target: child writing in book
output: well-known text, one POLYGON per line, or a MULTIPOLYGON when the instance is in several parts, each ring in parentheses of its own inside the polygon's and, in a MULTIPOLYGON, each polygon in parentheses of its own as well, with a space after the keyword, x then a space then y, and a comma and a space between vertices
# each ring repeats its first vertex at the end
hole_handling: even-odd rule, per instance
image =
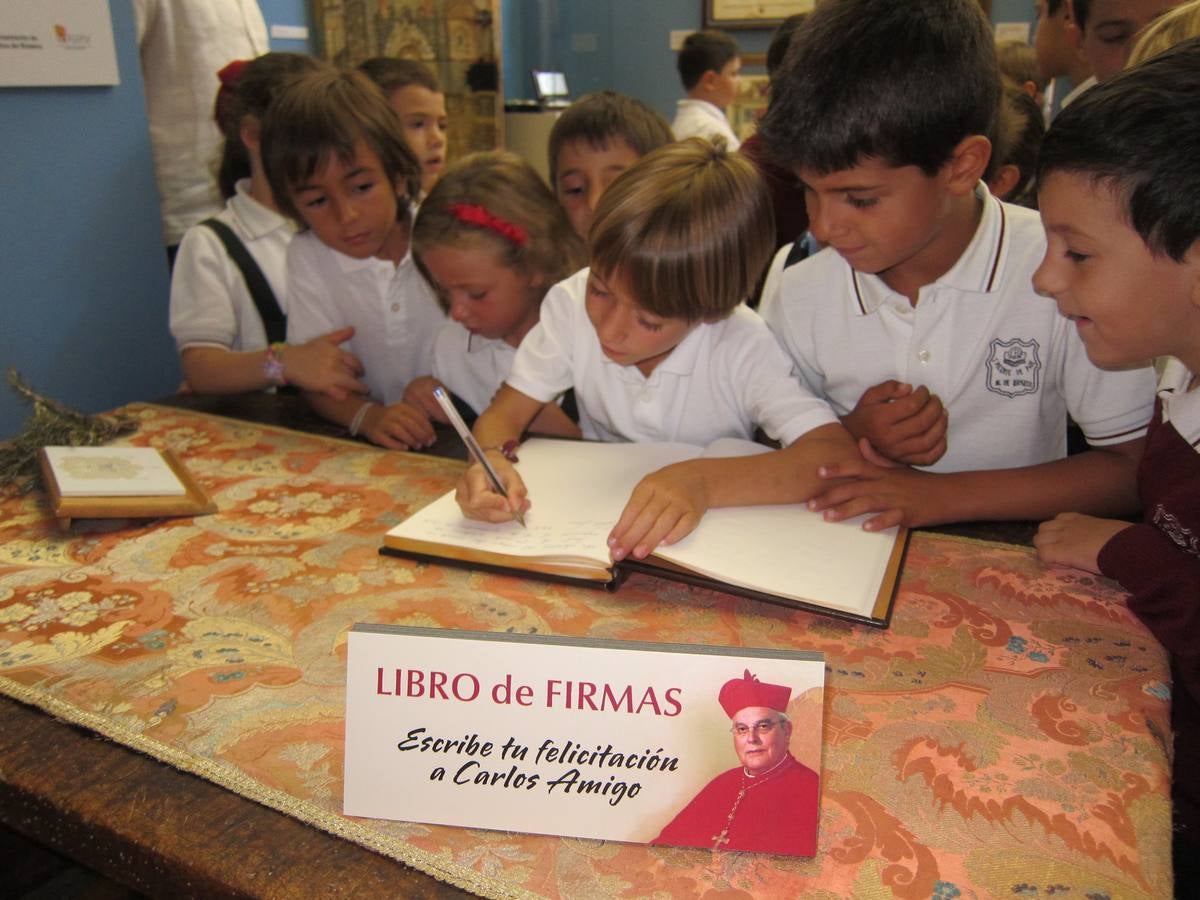
POLYGON ((219 215, 189 228, 182 238, 172 275, 170 297, 170 329, 179 349, 184 376, 191 390, 202 393, 234 393, 259 390, 286 383, 339 398, 365 393, 358 359, 338 345, 352 336, 352 329, 332 329, 303 343, 286 344, 286 253, 296 228, 279 210, 262 166, 260 140, 262 121, 273 98, 285 83, 305 73, 320 70, 324 65, 310 56, 290 53, 269 53, 250 61, 237 61, 222 69, 216 116, 226 138, 218 181, 227 204, 219 215))
POLYGON ((1030 279, 1045 250, 1045 235, 1035 212, 1000 202, 980 180, 990 157, 989 133, 999 100, 1000 82, 990 25, 978 4, 964 0, 830 0, 819 5, 795 36, 785 65, 772 84, 772 102, 759 129, 775 157, 789 165, 804 185, 812 233, 827 249, 784 270, 767 318, 811 391, 827 399, 871 459, 822 469, 830 477, 850 477, 809 504, 832 520, 869 513, 868 528, 968 520, 1045 518, 1072 508, 1110 515, 1130 513, 1137 505, 1134 475, 1153 401, 1153 369, 1104 372, 1090 363, 1073 324, 1034 292, 1030 279), (1082 430, 1091 448, 1066 457, 1068 413, 1082 430))
POLYGON ((673 543, 691 531, 709 507, 800 502, 819 486, 814 463, 829 454, 842 459, 857 455, 852 441, 825 404, 800 388, 780 348, 757 315, 741 303, 754 286, 773 248, 774 233, 769 196, 752 163, 717 144, 695 138, 653 151, 627 170, 603 194, 589 233, 590 266, 552 288, 543 303, 540 319, 521 343, 504 386, 473 429, 505 485, 508 499, 492 491, 479 464, 470 466, 458 484, 457 499, 467 517, 504 522, 534 502, 508 457, 527 426, 552 398, 574 385, 584 437, 612 441, 676 441, 704 445, 722 437, 752 438, 757 426, 785 446, 781 451, 748 458, 690 460, 653 472, 636 487, 608 540, 613 559, 647 556, 660 542, 673 543))
MULTIPOLYGON (((536 170, 512 153, 497 151, 473 154, 452 166, 423 202, 413 230, 413 252, 450 317, 437 336, 433 354, 433 375, 418 378, 406 389, 405 399, 441 422, 446 417, 431 393, 440 384, 471 408, 475 416, 486 409, 509 372, 518 345, 537 321, 542 300, 551 286, 582 267, 585 248, 536 170)), ((579 429, 555 402, 546 405, 530 428, 538 433, 578 437, 579 429)))
POLYGON ((1091 359, 1104 368, 1134 365, 1156 356, 1173 356, 1159 383, 1158 399, 1137 478, 1144 516, 1140 524, 1068 513, 1042 525, 1034 542, 1043 561, 1076 567, 1117 579, 1131 593, 1127 603, 1170 653, 1173 678, 1171 715, 1175 738, 1172 792, 1175 816, 1176 896, 1196 896, 1200 884, 1200 699, 1200 387, 1200 195, 1200 39, 1193 38, 1091 89, 1056 118, 1044 141, 1038 167, 1039 203, 1049 242, 1034 283, 1075 325, 1091 359))
POLYGON ((320 415, 386 448, 407 449, 428 446, 436 437, 426 412, 402 400, 406 385, 431 371, 433 342, 446 317, 412 258, 410 248, 412 200, 420 191, 420 167, 404 139, 398 119, 378 88, 362 73, 325 71, 309 75, 288 86, 268 110, 261 139, 265 169, 279 206, 303 228, 289 247, 287 263, 291 304, 288 325, 289 342, 301 342, 344 326, 355 329, 345 346, 362 361, 369 397, 335 398, 307 391, 305 398, 320 415))
POLYGON ((645 154, 674 140, 669 124, 661 115, 636 98, 610 91, 601 91, 583 96, 571 104, 555 121, 548 140, 548 166, 551 186, 579 237, 584 240, 600 197, 614 179, 645 154))
POLYGON ((391 57, 374 57, 361 62, 358 68, 378 85, 399 117, 405 138, 421 166, 421 183, 422 195, 428 194, 442 172, 446 164, 448 122, 444 94, 436 77, 428 67, 418 61, 391 57))

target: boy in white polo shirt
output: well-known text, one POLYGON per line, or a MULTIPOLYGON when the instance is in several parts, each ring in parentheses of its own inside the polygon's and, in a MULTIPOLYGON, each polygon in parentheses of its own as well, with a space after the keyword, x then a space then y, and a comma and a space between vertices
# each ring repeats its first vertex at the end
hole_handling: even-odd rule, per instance
POLYGON ((725 109, 736 99, 740 82, 741 60, 737 44, 728 34, 709 29, 689 34, 677 55, 677 68, 687 97, 677 102, 677 112, 671 127, 676 139, 683 140, 689 137, 724 138, 730 150, 738 150, 740 143, 725 114, 725 109))
POLYGON ((795 40, 787 65, 773 86, 773 102, 760 128, 766 143, 803 181, 813 234, 828 249, 786 270, 767 318, 811 390, 827 398, 870 460, 825 468, 823 474, 857 479, 834 486, 809 504, 832 520, 873 511, 868 528, 981 519, 1033 519, 1081 508, 1119 516, 1136 510, 1135 470, 1153 403, 1153 372, 1148 368, 1105 373, 1091 364, 1071 322, 1035 293, 1030 279, 1044 253, 1045 236, 1035 213, 994 200, 979 180, 991 153, 987 138, 1000 93, 993 37, 979 5, 958 0, 833 0, 818 7, 795 40), (1091 448, 1067 459, 1067 413, 1079 424, 1091 448))
POLYGON ((529 505, 524 485, 506 455, 542 407, 568 387, 574 386, 584 437, 612 441, 680 441, 703 445, 722 437, 752 438, 757 425, 786 449, 753 457, 696 460, 669 466, 646 477, 637 487, 608 540, 614 559, 646 556, 661 542, 672 543, 692 531, 708 507, 802 502, 820 486, 815 467, 829 455, 843 460, 858 456, 852 440, 825 403, 801 389, 784 354, 760 318, 740 302, 753 288, 774 244, 770 196, 750 162, 698 138, 654 150, 617 178, 602 196, 589 233, 591 266, 554 287, 543 301, 540 319, 521 344, 504 385, 473 429, 507 487, 509 500, 492 491, 478 464, 470 467, 459 484, 459 503, 468 517, 504 522, 529 505))
POLYGON ((405 141, 398 118, 377 87, 361 72, 318 72, 292 83, 269 108, 261 137, 264 166, 279 208, 306 229, 295 237, 288 249, 289 343, 301 343, 332 330, 352 326, 355 333, 345 346, 361 361, 371 399, 354 396, 341 400, 308 391, 304 396, 318 414, 382 446, 401 450, 431 445, 436 436, 425 410, 402 399, 408 383, 431 372, 433 343, 446 317, 412 257, 410 246, 412 200, 420 193, 421 168, 405 141))

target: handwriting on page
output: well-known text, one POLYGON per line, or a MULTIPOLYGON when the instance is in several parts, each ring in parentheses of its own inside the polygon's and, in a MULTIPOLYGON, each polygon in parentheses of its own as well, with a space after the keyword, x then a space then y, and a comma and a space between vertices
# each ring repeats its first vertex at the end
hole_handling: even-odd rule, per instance
POLYGON ((455 521, 424 521, 420 530, 421 540, 457 545, 475 549, 520 556, 583 556, 601 561, 608 560, 606 538, 612 522, 581 518, 572 520, 540 521, 532 509, 526 516, 526 527, 522 528, 514 522, 497 525, 462 519, 455 521))

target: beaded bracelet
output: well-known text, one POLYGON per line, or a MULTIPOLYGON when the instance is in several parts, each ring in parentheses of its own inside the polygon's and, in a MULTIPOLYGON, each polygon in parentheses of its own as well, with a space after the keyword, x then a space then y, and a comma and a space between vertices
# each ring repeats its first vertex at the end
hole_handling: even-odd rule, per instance
POLYGON ((283 342, 275 342, 268 347, 263 365, 263 373, 270 384, 277 386, 283 386, 287 384, 284 365, 280 354, 288 345, 283 342))
POLYGON ((520 462, 516 452, 521 442, 517 439, 510 439, 503 444, 486 448, 489 450, 494 450, 498 452, 510 462, 515 463, 520 462))

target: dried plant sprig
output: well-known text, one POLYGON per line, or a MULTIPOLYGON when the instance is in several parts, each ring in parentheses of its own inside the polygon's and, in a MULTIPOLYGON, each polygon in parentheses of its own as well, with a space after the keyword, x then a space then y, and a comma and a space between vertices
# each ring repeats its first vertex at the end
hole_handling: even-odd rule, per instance
POLYGON ((134 420, 118 415, 95 415, 82 413, 39 393, 23 381, 14 367, 7 370, 7 383, 33 410, 22 431, 12 439, 0 443, 0 492, 25 494, 38 486, 39 475, 36 457, 38 449, 44 446, 98 446, 113 438, 136 430, 137 424, 134 420))

